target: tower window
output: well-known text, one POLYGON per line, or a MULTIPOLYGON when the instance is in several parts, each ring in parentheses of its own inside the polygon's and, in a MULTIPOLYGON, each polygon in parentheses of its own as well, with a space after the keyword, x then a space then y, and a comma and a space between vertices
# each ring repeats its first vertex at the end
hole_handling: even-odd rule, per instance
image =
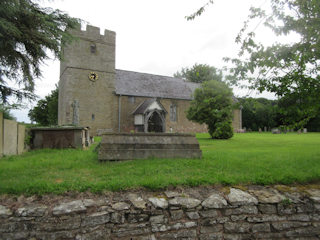
POLYGON ((96 45, 95 44, 91 44, 90 47, 91 54, 92 53, 96 53, 96 45))
POLYGON ((95 120, 95 116, 96 115, 92 114, 92 120, 95 120))

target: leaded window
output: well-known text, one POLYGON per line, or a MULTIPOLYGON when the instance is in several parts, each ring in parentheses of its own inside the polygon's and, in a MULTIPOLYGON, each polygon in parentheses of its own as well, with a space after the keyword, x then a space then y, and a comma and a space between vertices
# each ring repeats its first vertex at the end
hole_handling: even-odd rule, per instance
POLYGON ((177 106, 175 104, 171 104, 170 107, 170 119, 172 122, 176 122, 177 120, 177 106))

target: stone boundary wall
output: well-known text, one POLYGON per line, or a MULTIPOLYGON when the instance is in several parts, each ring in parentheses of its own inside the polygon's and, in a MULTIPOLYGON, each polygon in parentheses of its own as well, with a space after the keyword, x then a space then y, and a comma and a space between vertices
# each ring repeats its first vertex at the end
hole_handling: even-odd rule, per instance
POLYGON ((109 193, 98 195, 88 193, 72 194, 61 196, 16 197, 0 196, 0 239, 75 239, 79 240, 90 239, 120 239, 143 240, 170 239, 278 239, 320 239, 320 186, 299 189, 295 187, 278 186, 270 187, 250 186, 245 188, 220 188, 204 187, 180 189, 162 192, 153 192, 145 191, 109 193))
POLYGON ((3 146, 4 148, 3 143, 4 138, 3 131, 4 130, 3 127, 4 123, 3 114, 4 113, 0 112, 0 159, 3 155, 3 146))
POLYGON ((0 158, 4 155, 14 155, 21 154, 26 151, 25 140, 26 133, 26 129, 25 126, 13 120, 3 119, 3 113, 0 112, 0 158))

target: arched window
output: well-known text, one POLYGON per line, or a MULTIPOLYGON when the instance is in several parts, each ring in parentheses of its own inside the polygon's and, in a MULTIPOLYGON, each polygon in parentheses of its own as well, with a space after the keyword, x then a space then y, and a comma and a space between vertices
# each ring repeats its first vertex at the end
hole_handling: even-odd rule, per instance
POLYGON ((177 108, 176 104, 171 104, 170 107, 170 121, 175 122, 177 121, 177 108))

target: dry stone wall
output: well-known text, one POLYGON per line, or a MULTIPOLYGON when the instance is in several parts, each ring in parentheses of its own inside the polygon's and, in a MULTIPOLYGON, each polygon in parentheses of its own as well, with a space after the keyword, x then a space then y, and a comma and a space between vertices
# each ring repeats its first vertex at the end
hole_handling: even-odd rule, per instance
POLYGON ((101 195, 95 195, 88 193, 78 194, 74 196, 47 196, 26 198, 22 196, 18 198, 1 196, 0 201, 0 239, 75 239, 79 240, 90 239, 121 239, 144 240, 169 239, 277 239, 320 239, 320 188, 309 188, 301 190, 285 187, 286 191, 281 191, 276 187, 265 187, 251 186, 243 190, 235 188, 223 188, 219 190, 210 187, 179 189, 162 192, 131 192, 109 193, 101 195))

